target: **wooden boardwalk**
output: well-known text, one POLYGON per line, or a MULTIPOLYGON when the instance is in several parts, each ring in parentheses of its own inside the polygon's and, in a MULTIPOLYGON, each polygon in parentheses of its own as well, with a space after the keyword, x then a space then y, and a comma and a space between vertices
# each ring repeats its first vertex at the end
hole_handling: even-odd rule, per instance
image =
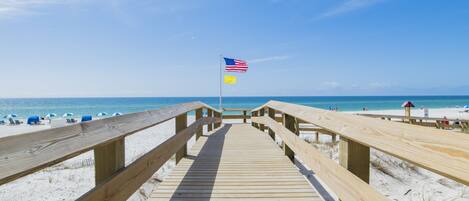
POLYGON ((225 201, 232 200, 323 200, 316 191, 300 173, 298 169, 268 135, 247 124, 226 124, 211 135, 201 137, 197 142, 188 152, 188 156, 181 160, 168 177, 151 193, 150 200, 221 200, 225 201))
POLYGON ((337 112, 277 101, 270 101, 265 104, 252 110, 235 108, 227 109, 230 113, 225 114, 221 111, 201 102, 183 103, 162 108, 74 124, 67 126, 0 138, 0 185, 6 184, 89 151, 94 151, 95 187, 78 198, 79 201, 105 200, 110 201, 125 201, 136 192, 169 160, 175 155, 178 164, 170 174, 150 195, 150 200, 185 200, 194 201, 217 200, 322 200, 315 187, 329 200, 333 199, 345 201, 370 200, 382 201, 390 200, 368 184, 370 180, 370 148, 401 159, 467 186, 469 182, 469 135, 456 132, 337 112), (125 164, 126 138, 141 131, 168 121, 175 119, 175 134, 129 164, 125 164), (310 131, 331 135, 333 139, 339 135, 339 164, 322 153, 299 136, 302 131, 310 131), (314 188, 289 159, 301 160, 302 171, 309 175, 309 171, 314 172, 314 178, 320 178, 320 184, 310 177, 314 188), (223 119, 237 119, 245 124, 226 124, 220 128, 223 119), (188 125, 187 119, 188 113, 195 113, 195 121, 188 125), (187 148, 187 142, 195 135, 197 140, 193 147, 187 148), (282 148, 275 144, 272 138, 283 140, 282 148), (305 128, 303 124, 307 124, 312 127, 305 128), (204 125, 208 132, 204 135, 204 125), (238 111, 238 115, 231 114, 238 111))

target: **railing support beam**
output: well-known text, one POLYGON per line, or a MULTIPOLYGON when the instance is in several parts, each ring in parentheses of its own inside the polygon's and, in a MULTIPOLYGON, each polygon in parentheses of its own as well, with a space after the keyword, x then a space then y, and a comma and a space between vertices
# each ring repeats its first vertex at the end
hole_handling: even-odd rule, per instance
MULTIPOLYGON (((295 117, 289 115, 284 113, 282 117, 283 117, 283 125, 289 130, 297 135, 299 135, 299 132, 297 124, 298 124, 295 118, 295 117)), ((294 155, 295 155, 293 151, 287 144, 283 142, 283 147, 285 155, 290 158, 291 161, 294 161, 294 155)))
MULTIPOLYGON (((268 116, 274 120, 275 120, 275 110, 271 108, 269 108, 268 111, 268 116)), ((268 131, 271 138, 275 141, 275 133, 269 126, 269 130, 268 131)))
POLYGON ((340 136, 339 149, 339 164, 348 170, 367 183, 369 183, 370 165, 370 148, 359 143, 353 141, 342 136, 340 136))
MULTIPOLYGON (((251 116, 253 117, 257 117, 258 115, 258 111, 253 111, 255 112, 252 112, 251 116)), ((258 128, 259 128, 258 124, 253 122, 251 123, 253 127, 258 128)))
MULTIPOLYGON (((264 116, 265 112, 265 109, 263 108, 259 110, 259 116, 264 116)), ((265 132, 265 125, 263 124, 259 124, 259 129, 263 132, 265 132)))
MULTIPOLYGON (((207 117, 213 117, 213 110, 209 109, 207 109, 207 117)), ((208 124, 207 127, 207 131, 209 132, 213 130, 213 124, 208 124)))
POLYGON ((125 164, 125 138, 122 138, 115 141, 99 146, 94 149, 95 171, 95 184, 98 185, 105 181, 115 173, 124 168, 125 164))
MULTIPOLYGON (((221 117, 221 113, 217 112, 214 112, 214 117, 222 118, 221 117)), ((221 122, 217 123, 215 123, 214 126, 215 129, 219 128, 221 126, 221 122)))
MULTIPOLYGON (((187 112, 176 117, 176 122, 175 126, 176 134, 187 128, 187 112)), ((187 155, 187 143, 185 143, 183 147, 176 152, 176 164, 178 164, 181 159, 187 155)))
POLYGON ((247 123, 247 111, 243 111, 243 123, 247 123))
MULTIPOLYGON (((203 116, 203 110, 204 109, 200 108, 195 111, 195 115, 196 121, 202 118, 203 116)), ((203 127, 201 127, 201 128, 197 130, 196 135, 196 140, 198 140, 203 134, 203 127)))

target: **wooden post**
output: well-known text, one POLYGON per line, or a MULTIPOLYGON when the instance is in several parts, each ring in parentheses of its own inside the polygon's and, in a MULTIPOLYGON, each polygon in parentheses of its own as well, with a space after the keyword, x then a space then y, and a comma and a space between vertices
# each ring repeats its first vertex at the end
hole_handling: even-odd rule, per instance
MULTIPOLYGON (((265 109, 263 108, 259 110, 259 116, 264 116, 265 112, 265 109)), ((265 132, 265 125, 263 124, 259 124, 259 129, 263 132, 265 132)))
MULTIPOLYGON (((203 111, 202 111, 203 109, 201 108, 199 109, 197 109, 195 113, 196 113, 195 115, 196 121, 202 118, 203 116, 203 111)), ((201 128, 197 130, 196 135, 196 140, 198 140, 203 134, 203 127, 201 127, 201 128)))
MULTIPOLYGON (((187 128, 187 112, 176 117, 176 123, 175 125, 176 135, 181 131, 187 128)), ((176 153, 176 164, 178 164, 181 159, 187 155, 187 143, 185 143, 183 147, 179 150, 176 153)))
POLYGON ((339 149, 339 162, 341 166, 342 166, 369 184, 370 160, 370 151, 369 147, 363 145, 353 141, 340 136, 339 149))
MULTIPOLYGON (((283 116, 283 125, 289 130, 297 135, 299 135, 299 130, 297 130, 298 126, 296 125, 297 123, 296 119, 294 117, 284 113, 283 116)), ((294 152, 291 150, 287 144, 283 142, 283 147, 285 155, 290 158, 291 161, 294 161, 294 152)))
MULTIPOLYGON (((252 112, 251 116, 253 117, 257 117, 258 115, 257 116, 258 112, 257 111, 253 111, 255 112, 252 112)), ((259 128, 257 123, 253 122, 251 123, 253 127, 258 128, 259 128)))
POLYGON ((121 138, 121 139, 99 146, 94 149, 95 171, 95 184, 98 185, 105 181, 115 173, 124 168, 125 164, 125 138, 121 138))
MULTIPOLYGON (((213 111, 212 110, 207 108, 207 117, 213 117, 213 111)), ((212 131, 213 127, 213 124, 208 124, 207 127, 208 132, 212 131)))
POLYGON ((405 107, 405 121, 406 121, 410 124, 412 124, 411 115, 411 107, 405 107))
POLYGON ((316 131, 315 136, 315 142, 319 142, 319 133, 320 132, 316 131))
MULTIPOLYGON (((268 111, 268 115, 271 119, 275 120, 275 110, 271 108, 269 108, 268 111)), ((273 130, 269 128, 268 133, 269 131, 269 134, 274 141, 275 141, 275 134, 273 130)))
POLYGON ((243 111, 243 123, 247 123, 247 111, 243 111))
MULTIPOLYGON (((214 112, 214 116, 220 118, 221 118, 221 113, 218 112, 214 112)), ((215 129, 220 127, 221 125, 221 123, 215 123, 214 126, 215 129)))
POLYGON ((332 142, 335 143, 336 141, 336 134, 332 134, 331 136, 332 138, 332 142))
POLYGON ((469 122, 467 121, 460 121, 461 131, 465 133, 469 133, 469 122))

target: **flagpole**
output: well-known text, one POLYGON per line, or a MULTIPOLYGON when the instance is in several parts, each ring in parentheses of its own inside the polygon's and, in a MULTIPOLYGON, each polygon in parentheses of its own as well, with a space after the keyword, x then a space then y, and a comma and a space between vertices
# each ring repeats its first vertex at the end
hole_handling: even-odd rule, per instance
POLYGON ((220 80, 219 93, 219 108, 222 113, 222 56, 220 53, 220 63, 219 68, 220 68, 219 70, 220 77, 219 80, 220 78, 219 82, 220 80))

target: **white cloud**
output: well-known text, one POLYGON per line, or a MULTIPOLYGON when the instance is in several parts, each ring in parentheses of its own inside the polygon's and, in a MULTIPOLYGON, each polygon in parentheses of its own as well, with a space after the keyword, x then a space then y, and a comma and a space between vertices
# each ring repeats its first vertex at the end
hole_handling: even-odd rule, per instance
POLYGON ((368 86, 369 88, 374 89, 378 89, 390 87, 391 85, 386 83, 378 82, 371 82, 373 83, 369 83, 368 86))
POLYGON ((275 56, 262 58, 252 59, 247 62, 251 63, 259 63, 271 61, 285 60, 290 58, 291 57, 287 56, 283 55, 285 56, 275 56))
POLYGON ((322 83, 321 82, 321 86, 325 89, 332 89, 337 88, 341 86, 340 83, 333 81, 327 81, 322 83))
POLYGON ((33 9, 41 6, 57 4, 68 2, 65 0, 0 0, 0 17, 11 17, 21 15, 32 14, 36 14, 39 13, 33 9))
POLYGON ((75 3, 84 1, 86 0, 0 0, 0 18, 9 18, 17 16, 26 15, 37 14, 41 14, 39 9, 46 6, 59 5, 63 5, 75 3))
POLYGON ((324 12, 319 16, 315 19, 320 19, 344 14, 350 12, 368 7, 384 1, 385 0, 346 0, 341 4, 335 7, 324 12))

